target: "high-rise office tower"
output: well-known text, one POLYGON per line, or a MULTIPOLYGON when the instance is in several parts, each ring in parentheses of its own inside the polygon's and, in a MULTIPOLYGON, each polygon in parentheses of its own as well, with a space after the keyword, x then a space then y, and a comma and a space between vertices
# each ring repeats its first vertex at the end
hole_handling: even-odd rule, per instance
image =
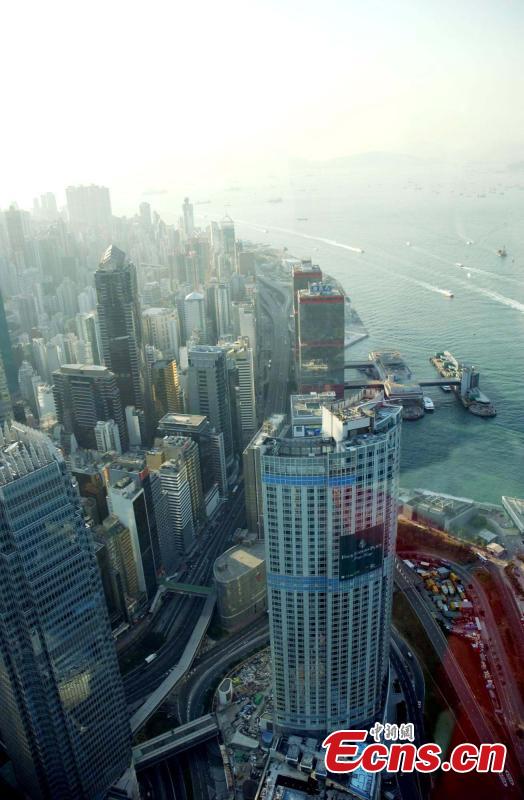
POLYGON ((16 365, 12 348, 11 338, 10 336, 2 293, 0 291, 0 355, 2 359, 5 371, 9 391, 13 395, 18 392, 18 378, 16 365))
POLYGON ((113 451, 122 454, 122 448, 119 428, 116 422, 112 419, 105 421, 98 421, 95 426, 94 430, 96 442, 96 449, 102 453, 113 451))
POLYGON ((189 411, 193 414, 205 415, 217 432, 223 433, 226 463, 231 462, 233 455, 233 444, 232 423, 227 358, 223 348, 218 346, 195 346, 188 349, 188 399, 189 411))
POLYGON ((180 338, 180 331, 178 315, 175 309, 159 307, 152 307, 143 311, 142 314, 144 325, 144 338, 147 343, 159 349, 165 358, 174 358, 178 360, 179 356, 180 338))
POLYGON ((278 729, 321 735, 342 728, 364 728, 382 715, 388 669, 400 453, 401 408, 376 399, 339 403, 323 409, 321 435, 295 438, 267 438, 260 452, 266 550, 275 719, 278 729))
POLYGON ((141 297, 142 303, 145 307, 157 307, 161 306, 162 300, 162 287, 158 281, 149 281, 142 285, 141 297))
POLYGON ((36 398, 35 396, 33 382, 32 380, 35 375, 35 371, 29 362, 24 360, 21 365, 18 371, 18 379, 21 397, 29 404, 34 414, 38 413, 37 412, 36 398))
POLYGON ((2 358, 0 354, 0 426, 3 426, 4 423, 12 420, 13 416, 13 411, 11 397, 9 391, 7 379, 2 358))
POLYGON ((206 517, 204 498, 202 486, 199 448, 197 442, 187 436, 168 436, 156 440, 157 448, 156 452, 160 452, 162 456, 162 463, 168 460, 182 457, 186 466, 188 480, 190 487, 193 521, 195 530, 206 517))
POLYGON ((153 363, 151 369, 151 386, 154 418, 157 423, 166 413, 183 413, 184 409, 183 394, 180 382, 177 363, 174 359, 162 359, 153 363))
POLYGON ((95 282, 98 302, 97 307, 103 363, 114 373, 120 392, 123 407, 132 406, 147 413, 147 376, 142 337, 142 321, 138 296, 136 272, 135 266, 126 258, 125 254, 113 245, 105 251, 95 275, 95 282))
POLYGON ((207 313, 210 323, 210 336, 214 344, 220 338, 224 337, 230 334, 232 329, 231 308, 231 299, 230 288, 227 283, 212 280, 206 287, 206 299, 207 313))
POLYGON ((111 511, 130 531, 134 557, 138 578, 139 590, 144 593, 150 603, 153 599, 157 589, 155 565, 149 520, 144 492, 135 482, 132 476, 126 476, 118 479, 111 484, 108 491, 108 505, 111 511))
POLYGON ((298 377, 299 391, 303 393, 314 391, 321 392, 334 390, 338 398, 344 397, 345 337, 345 298, 340 290, 324 283, 313 283, 306 289, 298 291, 298 377))
POLYGON ((221 254, 219 262, 219 276, 221 280, 226 280, 231 277, 236 270, 236 244, 234 223, 230 216, 226 215, 222 220, 220 224, 221 254))
POLYGON ((184 459, 181 455, 163 463, 158 470, 162 488, 167 495, 170 517, 175 545, 179 554, 187 553, 194 541, 194 528, 190 486, 187 469, 184 459))
POLYGON ((201 343, 207 343, 207 331, 204 294, 194 291, 185 297, 183 306, 184 310, 184 336, 187 343, 194 334, 198 335, 198 341, 201 343))
POLYGON ((295 349, 298 353, 298 292, 304 289, 308 289, 311 283, 317 283, 322 281, 322 273, 319 266, 312 264, 311 260, 303 259, 300 264, 293 267, 292 275, 293 309, 295 333, 295 349))
POLYGON ((224 440, 223 434, 215 430, 206 416, 195 414, 168 414, 159 421, 158 428, 158 436, 175 436, 179 435, 188 436, 196 442, 199 448, 202 486, 205 496, 212 490, 214 485, 218 485, 221 496, 226 496, 228 492, 228 486, 224 440))
POLYGON ((0 435, 0 515, 2 532, 0 542, 0 700, 2 708, 2 736, 14 767, 18 783, 31 800, 102 800, 111 784, 128 768, 131 758, 128 712, 90 532, 83 520, 79 498, 63 456, 44 435, 16 423, 0 435))
POLYGON ((95 312, 81 312, 76 315, 76 326, 79 339, 89 343, 91 351, 93 363, 101 365, 101 358, 99 340, 98 323, 95 312))
POLYGON ((182 208, 183 212, 183 219, 184 231, 187 238, 192 237, 194 230, 194 213, 193 206, 190 202, 188 197, 186 197, 182 208))
POLYGON ((66 188, 66 194, 69 219, 72 227, 82 231, 91 228, 101 228, 106 232, 110 230, 112 221, 112 213, 110 195, 109 191, 106 187, 94 185, 87 186, 70 186, 66 188))
POLYGON ((110 615, 123 615, 126 620, 130 618, 140 599, 139 579, 135 561, 131 533, 127 527, 121 522, 117 516, 110 514, 102 523, 95 528, 94 535, 95 541, 103 544, 106 552, 106 559, 96 550, 107 604, 110 615))
POLYGON ((230 366, 230 374, 232 378, 230 385, 233 393, 232 402, 235 412, 238 449, 242 451, 253 437, 258 427, 257 422, 254 375, 253 352, 250 347, 247 339, 240 338, 233 343, 225 347, 230 366))
POLYGON ((115 376, 107 367, 95 365, 67 364, 53 373, 53 390, 58 421, 64 426, 66 433, 74 435, 79 446, 88 449, 97 449, 96 426, 98 421, 107 422, 111 420, 116 424, 119 434, 120 445, 124 450, 127 445, 127 434, 119 390, 115 376))

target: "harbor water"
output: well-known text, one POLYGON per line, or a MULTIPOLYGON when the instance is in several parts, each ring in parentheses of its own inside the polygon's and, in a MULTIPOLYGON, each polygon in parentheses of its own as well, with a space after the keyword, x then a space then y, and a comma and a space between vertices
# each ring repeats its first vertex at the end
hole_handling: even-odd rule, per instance
POLYGON ((418 380, 437 376, 428 359, 437 351, 446 350, 480 370, 482 390, 493 400, 498 412, 494 419, 479 419, 468 413, 452 394, 445 394, 438 388, 426 390, 435 402, 435 412, 416 422, 403 424, 402 484, 498 503, 502 494, 524 496, 524 195, 524 172, 520 173, 522 184, 511 173, 474 171, 445 177, 437 170, 415 178, 397 175, 387 181, 377 172, 370 176, 365 169, 342 175, 316 170, 266 188, 242 188, 213 197, 210 205, 203 206, 199 224, 231 214, 239 237, 287 249, 292 256, 311 258, 344 286, 370 335, 350 350, 352 361, 380 349, 399 349, 418 380), (508 250, 506 259, 496 254, 504 244, 508 250), (281 203, 267 200, 281 195, 281 203))

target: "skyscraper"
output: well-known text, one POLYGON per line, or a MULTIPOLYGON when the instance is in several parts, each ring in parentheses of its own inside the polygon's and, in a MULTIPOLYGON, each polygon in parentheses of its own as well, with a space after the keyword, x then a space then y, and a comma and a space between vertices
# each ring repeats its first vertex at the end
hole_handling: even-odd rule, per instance
POLYGON ((194 334, 198 335, 198 341, 203 344, 207 342, 207 331, 204 295, 199 292, 193 291, 186 296, 184 300, 184 331, 186 343, 194 334))
POLYGON ((66 432, 74 435, 79 446, 88 449, 97 449, 96 425, 98 421, 106 422, 113 420, 118 429, 120 445, 125 449, 127 445, 127 434, 119 390, 115 376, 107 367, 95 365, 67 364, 53 373, 53 390, 58 421, 63 424, 66 432))
POLYGON ((128 713, 90 532, 83 520, 79 497, 62 455, 44 435, 15 423, 1 436, 0 445, 0 587, 0 701, 3 709, 2 734, 20 786, 34 800, 101 799, 112 783, 129 767, 131 757, 128 713))
POLYGON ((0 426, 3 426, 6 421, 11 421, 13 417, 13 409, 2 357, 0 356, 0 426))
POLYGON ((253 437, 257 429, 257 421, 254 376, 253 352, 249 345, 249 339, 240 338, 236 341, 225 347, 230 366, 230 373, 232 377, 231 388, 234 394, 234 400, 233 404, 236 420, 235 428, 237 437, 238 448, 241 452, 253 437))
POLYGON ((147 343, 154 346, 160 350, 165 358, 173 358, 178 359, 179 355, 180 339, 180 331, 178 315, 175 309, 159 307, 154 307, 144 310, 142 313, 144 324, 144 338, 147 343))
POLYGON ((87 186, 70 186, 66 188, 66 194, 69 219, 72 227, 81 230, 92 228, 103 228, 105 232, 110 230, 112 219, 112 213, 110 195, 108 188, 95 185, 87 186))
POLYGON ((226 462, 231 462, 233 455, 233 443, 231 409, 228 375, 227 358, 224 349, 218 346, 195 346, 188 349, 188 399, 189 409, 192 414, 199 414, 207 416, 212 426, 224 435, 224 442, 226 462))
POLYGON ((321 435, 295 438, 268 437, 260 447, 261 481, 263 495, 275 719, 278 729, 320 735, 342 728, 367 727, 369 722, 381 718, 388 668, 400 450, 401 408, 385 404, 381 399, 344 401, 323 410, 321 435))
POLYGON ((214 484, 218 485, 221 495, 225 496, 228 492, 228 486, 224 442, 224 437, 222 433, 215 430, 206 416, 194 414, 168 414, 159 421, 158 432, 160 436, 175 436, 179 435, 188 436, 198 444, 200 459, 202 487, 205 495, 212 491, 214 484))
POLYGON ((182 456, 181 455, 162 464, 159 470, 162 489, 167 495, 174 540, 178 553, 187 553, 194 541, 194 530, 191 497, 191 489, 186 465, 182 456))
POLYGON ((194 231, 194 215, 193 206, 190 202, 188 197, 186 197, 182 208, 183 212, 183 220, 184 230, 185 234, 188 238, 192 236, 194 231))
POLYGON ((12 345, 10 336, 2 293, 0 291, 0 353, 4 366, 8 386, 9 390, 12 395, 18 393, 18 378, 16 365, 12 348, 12 345))
POLYGON ((105 251, 95 275, 95 284, 98 302, 97 308, 102 356, 105 365, 114 373, 120 393, 123 407, 132 406, 147 413, 146 381, 147 377, 142 337, 142 321, 138 296, 136 272, 135 266, 127 259, 124 253, 113 245, 105 251))
POLYGON ((307 289, 311 283, 322 281, 322 273, 318 265, 313 265, 310 259, 303 259, 300 264, 293 267, 292 275, 293 309, 295 333, 295 347, 298 348, 298 293, 300 290, 307 289))
POLYGON ((212 280, 206 287, 206 299, 207 313, 210 323, 210 335, 211 339, 215 344, 218 339, 230 334, 232 329, 231 308, 231 297, 230 288, 227 283, 212 280))
POLYGON ((183 396, 182 389, 180 383, 177 362, 173 359, 163 359, 153 363, 151 369, 151 382, 153 409, 155 420, 158 422, 166 413, 183 413, 184 409, 183 396))
POLYGON ((302 393, 314 391, 321 392, 333 390, 340 399, 344 395, 345 339, 345 298, 340 290, 324 283, 312 283, 308 289, 298 290, 298 379, 299 389, 302 393))
POLYGON ((108 491, 108 504, 112 513, 130 530, 133 550, 138 577, 139 588, 146 596, 150 603, 153 599, 157 589, 155 565, 153 546, 144 490, 136 484, 132 476, 124 476, 113 482, 108 491))

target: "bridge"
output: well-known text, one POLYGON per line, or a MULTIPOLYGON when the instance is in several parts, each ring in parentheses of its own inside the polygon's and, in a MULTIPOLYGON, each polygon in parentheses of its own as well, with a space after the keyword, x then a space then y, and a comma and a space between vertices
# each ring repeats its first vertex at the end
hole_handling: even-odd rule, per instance
POLYGON ((207 714, 138 745, 133 748, 133 763, 137 770, 144 769, 178 753, 185 751, 197 745, 216 737, 219 731, 215 715, 207 714))
MULTIPOLYGON (((365 388, 380 389, 384 388, 385 381, 374 378, 370 379, 364 377, 360 379, 345 381, 344 385, 345 389, 361 389, 365 388)), ((436 378, 434 379, 419 381, 414 381, 421 387, 457 386, 459 386, 462 382, 458 379, 454 379, 436 378)))
POLYGON ((216 600, 216 595, 213 591, 207 598, 201 613, 195 624, 193 631, 177 665, 171 669, 160 685, 134 713, 130 720, 130 726, 133 734, 137 733, 160 706, 168 695, 189 670, 207 630, 214 611, 216 600))
POLYGON ((169 592, 187 595, 191 595, 203 597, 207 597, 213 593, 212 587, 189 584, 174 581, 166 579, 162 583, 165 592, 169 592))

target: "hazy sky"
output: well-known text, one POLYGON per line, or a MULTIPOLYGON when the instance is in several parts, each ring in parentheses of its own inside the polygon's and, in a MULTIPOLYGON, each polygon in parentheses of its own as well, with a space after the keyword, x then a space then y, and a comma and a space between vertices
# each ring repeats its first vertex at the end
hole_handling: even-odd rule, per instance
POLYGON ((246 171, 263 175, 291 157, 322 159, 377 149, 462 158, 524 158, 524 3, 520 0, 231 0, 192 2, 163 1, 77 0, 30 1, 2 5, 0 164, 0 207, 14 199, 27 207, 34 195, 51 189, 63 203, 63 186, 73 182, 100 182, 111 186, 117 212, 119 197, 154 187, 170 188, 175 184, 191 187, 238 179, 246 171))

